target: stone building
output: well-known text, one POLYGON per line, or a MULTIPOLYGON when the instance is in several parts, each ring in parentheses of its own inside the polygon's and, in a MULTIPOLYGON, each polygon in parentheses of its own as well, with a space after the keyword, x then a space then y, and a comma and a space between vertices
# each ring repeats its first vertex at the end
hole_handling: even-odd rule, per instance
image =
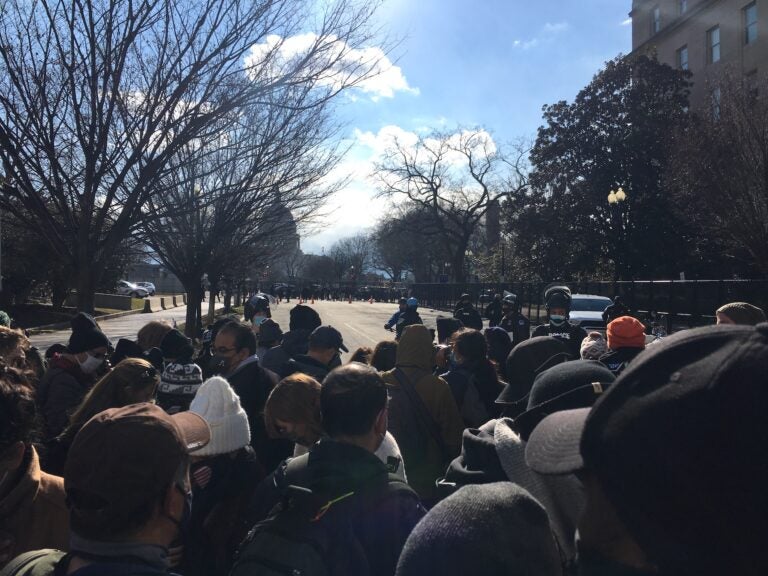
POLYGON ((715 111, 719 105, 720 91, 718 85, 723 79, 726 72, 733 78, 740 78, 757 86, 759 76, 764 77, 768 71, 768 0, 633 0, 631 13, 633 54, 646 54, 655 53, 660 61, 674 67, 690 70, 692 74, 691 106, 698 108, 710 105, 715 111))

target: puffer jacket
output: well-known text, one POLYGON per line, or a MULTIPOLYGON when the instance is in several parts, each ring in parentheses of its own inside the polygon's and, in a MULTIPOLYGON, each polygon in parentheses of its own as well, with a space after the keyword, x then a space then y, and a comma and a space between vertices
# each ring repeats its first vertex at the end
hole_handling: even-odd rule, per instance
POLYGON ((92 377, 83 373, 77 364, 62 356, 55 356, 50 363, 48 371, 38 385, 37 396, 38 407, 44 418, 46 440, 54 438, 62 432, 68 423, 70 414, 75 411, 95 382, 92 377))
MULTIPOLYGON (((406 328, 398 346, 396 358, 396 369, 400 369, 413 385, 440 431, 447 458, 452 459, 459 455, 464 423, 453 395, 446 381, 433 374, 434 349, 430 332, 424 325, 414 325, 406 328)), ((439 496, 434 482, 443 474, 447 464, 436 441, 430 439, 428 452, 424 454, 409 454, 403 451, 403 460, 408 473, 409 483, 424 501, 434 500, 439 496)), ((381 374, 388 386, 396 387, 400 386, 394 370, 381 374)), ((405 443, 400 441, 395 437, 402 449, 405 443)))

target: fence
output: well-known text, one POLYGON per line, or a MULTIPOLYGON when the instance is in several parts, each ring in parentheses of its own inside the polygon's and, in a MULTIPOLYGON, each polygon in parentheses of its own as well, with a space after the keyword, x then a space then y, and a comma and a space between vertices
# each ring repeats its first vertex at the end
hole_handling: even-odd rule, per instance
MULTIPOLYGON (((714 323, 716 309, 727 302, 742 301, 749 302, 764 309, 768 309, 768 280, 634 280, 613 282, 607 281, 581 281, 556 283, 569 286, 573 294, 588 294, 612 297, 621 294, 632 313, 648 321, 654 315, 665 323, 668 331, 714 323)), ((419 299, 422 306, 443 310, 452 310, 461 294, 468 293, 476 306, 481 309, 492 299, 494 294, 502 294, 506 291, 515 293, 528 311, 532 323, 539 324, 545 320, 543 297, 544 290, 553 283, 512 282, 508 283, 428 284, 412 284, 412 294, 419 299)))

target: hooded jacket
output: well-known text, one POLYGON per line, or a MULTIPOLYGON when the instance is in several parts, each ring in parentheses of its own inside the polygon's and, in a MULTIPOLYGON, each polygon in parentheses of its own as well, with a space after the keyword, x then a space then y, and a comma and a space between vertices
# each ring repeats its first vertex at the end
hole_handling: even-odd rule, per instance
MULTIPOLYGON (((396 369, 400 369, 413 385, 440 430, 445 449, 449 458, 459 455, 464 424, 456 402, 448 385, 444 380, 432 374, 434 351, 431 334, 424 325, 412 325, 405 330, 397 348, 396 369)), ((437 442, 429 440, 430 449, 424 454, 410 454, 403 452, 404 465, 408 471, 409 483, 424 500, 438 497, 435 481, 442 475, 446 465, 437 442)), ((399 383, 393 370, 381 374, 388 386, 398 387, 399 383)), ((402 450, 405 443, 398 440, 402 450)))
POLYGON ((51 361, 48 371, 38 385, 37 396, 38 407, 44 418, 46 440, 54 438, 62 432, 68 423, 70 414, 77 408, 94 383, 94 379, 82 372, 77 364, 59 355, 51 361))
POLYGON ((65 500, 64 483, 62 478, 45 473, 40 468, 37 452, 33 446, 28 446, 21 467, 23 474, 8 494, 0 500, 0 533, 11 536, 12 542, 8 551, 11 558, 32 550, 51 548, 67 551, 69 540, 69 518, 65 500))

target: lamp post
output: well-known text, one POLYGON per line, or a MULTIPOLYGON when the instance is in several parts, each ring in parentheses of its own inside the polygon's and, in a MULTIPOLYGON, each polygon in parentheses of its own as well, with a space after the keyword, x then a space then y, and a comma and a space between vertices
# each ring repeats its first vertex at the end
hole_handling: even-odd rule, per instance
POLYGON ((617 229, 617 240, 614 248, 615 281, 620 279, 626 274, 625 265, 626 261, 625 256, 626 243, 628 220, 627 208, 628 196, 621 186, 616 191, 611 190, 607 198, 611 216, 612 228, 617 229))

